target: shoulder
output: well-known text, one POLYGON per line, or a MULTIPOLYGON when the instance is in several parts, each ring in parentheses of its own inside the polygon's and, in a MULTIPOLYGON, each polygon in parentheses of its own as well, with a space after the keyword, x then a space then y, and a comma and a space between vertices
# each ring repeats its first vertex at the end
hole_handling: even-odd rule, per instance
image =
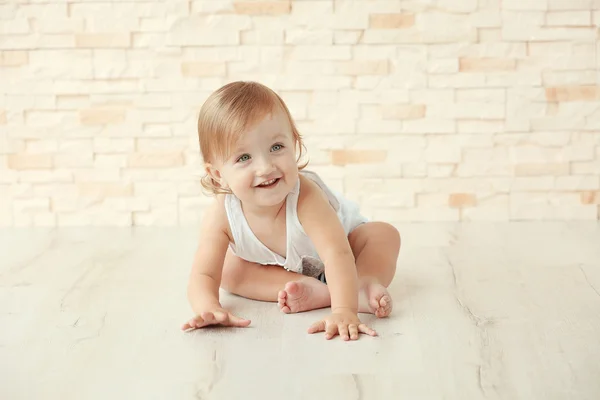
POLYGON ((225 233, 228 237, 230 241, 233 241, 225 205, 226 195, 220 194, 215 196, 211 204, 207 207, 203 217, 203 222, 202 224, 205 229, 218 233, 225 233))
POLYGON ((313 220, 317 219, 324 214, 335 213, 335 211, 329 202, 329 200, 326 194, 317 183, 301 175, 300 178, 300 190, 298 198, 297 211, 299 220, 302 225, 313 220))
POLYGON ((328 199, 326 195, 319 185, 310 179, 300 174, 300 189, 298 197, 298 212, 302 208, 310 207, 316 203, 329 203, 328 199))

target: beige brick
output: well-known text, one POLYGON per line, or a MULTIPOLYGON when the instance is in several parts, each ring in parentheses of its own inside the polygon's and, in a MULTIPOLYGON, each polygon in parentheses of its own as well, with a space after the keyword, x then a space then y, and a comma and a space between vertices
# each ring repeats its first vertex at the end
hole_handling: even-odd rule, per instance
POLYGON ((234 11, 233 2, 231 1, 224 2, 220 1, 216 2, 212 0, 193 0, 190 4, 191 7, 190 12, 193 14, 209 14, 226 13, 230 13, 234 11))
POLYGON ((528 42, 527 45, 527 55, 532 57, 543 56, 553 56, 557 54, 571 54, 573 49, 572 43, 566 42, 528 42))
POLYGON ((411 27, 415 25, 415 14, 402 13, 404 14, 371 14, 369 17, 369 29, 398 29, 407 28, 411 27))
POLYGON ((546 88, 546 96, 547 100, 552 102, 585 101, 593 101, 600 100, 600 86, 592 85, 586 86, 567 86, 546 88))
POLYGON ((0 125, 3 125, 7 124, 7 120, 6 111, 4 110, 0 110, 0 125))
POLYGON ((22 214, 32 214, 42 212, 49 211, 50 205, 50 198, 36 198, 32 199, 13 199, 13 209, 16 216, 22 214))
POLYGON ((316 46, 300 45, 296 45, 291 51, 289 58, 291 60, 350 60, 352 56, 351 47, 349 46, 330 46, 320 45, 316 46))
POLYGON ((239 14, 258 15, 276 15, 289 14, 291 11, 291 2, 288 0, 281 0, 277 1, 234 1, 234 11, 239 14))
MULTIPOLYGON (((455 93, 454 89, 411 89, 410 91, 409 100, 413 103, 424 103, 425 105, 435 103, 442 103, 453 102, 455 98, 455 93)), ((395 101, 390 101, 387 103, 394 103, 404 101, 399 99, 395 101)))
POLYGON ((457 121, 457 133, 495 133, 504 131, 504 120, 464 120, 462 119, 457 121))
MULTIPOLYGON (((252 30, 246 31, 241 32, 241 45, 280 45, 284 43, 284 36, 287 42, 288 35, 284 35, 284 30, 282 29, 256 29, 252 30)), ((328 44, 332 43, 326 41, 324 43, 328 44)))
POLYGON ((453 57, 483 59, 512 59, 525 58, 527 55, 527 44, 523 43, 508 43, 488 43, 484 44, 468 43, 464 43, 434 44, 429 46, 429 56, 431 59, 438 58, 449 58, 453 57))
POLYGON ((530 192, 535 191, 550 191, 554 189, 555 180, 556 178, 552 176, 527 176, 523 177, 517 177, 513 178, 510 189, 511 192, 519 192, 526 191, 530 192))
POLYGON ((571 191, 592 190, 596 190, 600 189, 600 177, 596 176, 561 176, 556 178, 555 185, 555 189, 562 191, 571 191))
POLYGON ((53 167, 53 159, 51 155, 43 154, 9 154, 7 157, 7 162, 8 168, 17 170, 34 169, 48 169, 53 167))
POLYGON ((25 110, 24 116, 26 125, 35 128, 40 128, 59 127, 63 130, 65 126, 73 126, 76 120, 74 112, 66 112, 34 110, 25 110))
POLYGON ((336 68, 339 74, 346 75, 385 75, 389 73, 389 62, 386 60, 381 60, 379 61, 355 61, 341 62, 337 63, 336 68))
POLYGON ((133 187, 131 184, 119 183, 79 183, 77 186, 79 190, 79 195, 85 197, 101 198, 114 197, 127 197, 133 195, 133 187))
POLYGON ((592 70, 585 71, 579 70, 577 71, 542 71, 542 79, 543 85, 548 87, 557 86, 593 86, 596 82, 596 71, 592 70))
POLYGON ((497 43, 502 41, 502 32, 500 28, 478 28, 478 43, 485 43, 487 44, 492 43, 497 43))
POLYGON ((473 207, 477 205, 477 199, 475 195, 470 193, 453 193, 448 196, 448 205, 452 208, 458 208, 473 207))
POLYGON ((472 12, 478 9, 478 0, 440 0, 437 5, 440 8, 444 10, 449 12, 464 13, 472 12))
POLYGON ((550 26, 590 26, 592 21, 591 12, 587 11, 552 11, 547 13, 546 18, 546 24, 550 26))
POLYGON ((64 110, 72 110, 84 108, 89 107, 90 103, 90 95, 56 95, 56 108, 64 110))
POLYGON ((459 220, 459 210, 455 209, 451 209, 446 206, 442 207, 435 207, 413 208, 404 209, 400 208, 381 208, 375 209, 371 218, 378 220, 384 220, 393 223, 398 223, 411 221, 428 222, 438 222, 442 221, 446 222, 457 221, 459 220))
POLYGON ((432 104, 427 106, 427 116, 436 118, 477 119, 475 118, 497 120, 505 117, 505 104, 496 103, 462 102, 464 103, 432 104))
POLYGON ((489 9, 480 9, 469 14, 469 22, 471 26, 479 28, 496 28, 502 26, 502 15, 500 10, 498 9, 493 10, 489 9))
POLYGON ((98 207, 81 212, 63 213, 57 214, 57 226, 96 226, 100 227, 105 226, 128 227, 133 225, 131 212, 120 212, 108 210, 98 207))
POLYGON ((172 167, 183 165, 183 158, 181 152, 146 152, 144 153, 134 153, 129 156, 129 167, 137 168, 172 167))
POLYGON ((442 73, 454 73, 459 72, 459 63, 457 59, 435 59, 429 61, 427 67, 427 72, 431 74, 442 73))
POLYGON ((342 30, 340 31, 334 31, 333 42, 335 44, 357 44, 362 36, 362 30, 342 30))
POLYGON ((119 124, 125 122, 126 111, 125 109, 117 108, 91 108, 79 111, 79 116, 81 124, 86 125, 94 125, 115 124, 119 124))
POLYGON ((72 171, 74 179, 77 182, 95 183, 96 182, 115 182, 121 179, 120 168, 93 168, 85 169, 81 169, 73 169, 72 171))
POLYGON ((126 33, 87 33, 83 34, 75 34, 75 45, 79 48, 127 48, 131 47, 131 35, 126 33))
POLYGON ((89 138, 81 139, 66 139, 66 138, 58 141, 58 152, 63 153, 77 154, 86 153, 93 153, 93 139, 89 138))
POLYGON ((206 15, 194 16, 183 19, 172 25, 166 36, 167 45, 172 46, 223 46, 236 45, 240 43, 240 31, 252 28, 252 21, 249 16, 245 15, 225 14, 217 14, 215 15, 206 15))
POLYGON ((589 11, 592 7, 592 0, 548 0, 549 6, 549 10, 584 10, 589 11))
POLYGON ((138 211, 150 211, 150 203, 147 198, 139 197, 125 197, 118 196, 116 197, 107 197, 103 203, 108 209, 116 211, 127 211, 131 212, 138 211))
POLYGON ((349 164, 359 164, 382 163, 387 159, 387 151, 383 150, 331 150, 331 161, 333 165, 343 166, 349 164))
MULTIPOLYGON (((575 162, 571 163, 571 174, 576 175, 600 175, 600 161, 593 161, 591 162, 575 162)), ((596 159, 600 160, 600 156, 596 159)))
POLYGON ((73 174, 71 171, 63 170, 41 170, 37 171, 19 171, 19 181, 22 182, 42 183, 53 182, 71 182, 73 179, 73 174))
POLYGON ((4 165, 6 164, 5 157, 1 156, 0 157, 0 165, 2 165, 2 173, 0 173, 0 184, 15 184, 19 179, 19 175, 23 172, 19 172, 15 170, 4 169, 4 165))
POLYGON ((454 138, 448 137, 433 136, 428 138, 428 143, 425 152, 425 158, 427 162, 442 163, 450 163, 459 162, 461 159, 461 149, 454 138))
POLYGON ((492 103, 505 103, 506 99, 506 91, 503 89, 456 89, 456 99, 457 103, 471 102, 492 103))
POLYGON ((503 10, 518 10, 520 11, 539 10, 543 11, 548 9, 548 0, 503 0, 501 4, 503 10))
POLYGON ((396 105, 382 105, 382 115, 384 119, 415 119, 424 118, 426 113, 426 106, 422 104, 400 104, 396 105))
POLYGON ((402 121, 396 120, 385 120, 372 119, 368 120, 359 120, 356 128, 356 132, 360 134, 399 134, 402 130, 402 121))
POLYGON ((94 156, 93 163, 94 167, 99 168, 123 168, 127 167, 128 163, 128 156, 125 154, 97 154, 94 156))
POLYGON ((133 212, 133 226, 175 226, 178 222, 178 211, 176 203, 172 205, 154 208, 147 212, 139 212, 137 211, 133 212))
POLYGON ((584 204, 600 204, 600 191, 585 191, 580 193, 581 199, 581 203, 584 204))
MULTIPOLYGON (((332 30, 312 30, 308 31, 304 29, 287 29, 285 32, 285 43, 297 45, 298 44, 305 44, 331 45, 334 43, 333 38, 334 34, 332 30)), ((350 43, 356 43, 355 41, 350 43)))
POLYGON ((225 63, 216 63, 194 62, 186 62, 181 65, 181 72, 183 76, 195 77, 216 76, 225 76, 226 72, 226 67, 225 63))
POLYGON ((593 28, 581 28, 575 29, 568 27, 548 27, 524 26, 520 23, 510 22, 502 26, 502 36, 505 41, 541 41, 545 42, 552 41, 590 41, 595 39, 595 32, 593 28))
POLYGON ((71 154, 56 154, 54 157, 54 166, 58 168, 86 167, 92 167, 94 164, 94 155, 91 153, 75 153, 71 154))
POLYGON ((485 87, 486 83, 486 77, 483 73, 465 72, 452 74, 441 74, 431 75, 428 77, 429 87, 434 89, 441 88, 476 88, 485 87))
POLYGON ((17 50, 5 50, 0 52, 0 66, 9 67, 16 67, 26 65, 29 63, 29 57, 27 51, 17 50))
MULTIPOLYGON (((182 151, 186 149, 189 145, 190 139, 186 138, 152 138, 140 137, 136 139, 136 150, 140 152, 144 152, 148 151, 152 152, 159 151, 182 151)), ((196 145, 197 143, 197 139, 195 136, 193 139, 193 144, 196 145)))
POLYGON ((537 163, 535 164, 518 164, 514 166, 514 171, 515 175, 520 176, 548 176, 546 175, 558 176, 569 175, 569 163, 537 163))
POLYGON ((501 59, 483 58, 479 59, 471 58, 459 58, 459 72, 471 72, 508 71, 516 69, 516 61, 509 59, 501 59))
POLYGON ((422 118, 424 119, 406 120, 402 121, 402 132, 405 133, 423 134, 446 133, 452 133, 456 132, 456 125, 454 120, 438 118, 422 118))

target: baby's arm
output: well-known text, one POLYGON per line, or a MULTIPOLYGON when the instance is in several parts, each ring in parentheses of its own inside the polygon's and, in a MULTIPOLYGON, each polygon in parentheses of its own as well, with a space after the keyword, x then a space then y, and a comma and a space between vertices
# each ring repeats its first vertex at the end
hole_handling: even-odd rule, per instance
POLYGON ((305 178, 301 178, 301 191, 298 203, 298 217, 305 231, 312 241, 325 266, 325 271, 331 298, 331 304, 332 314, 313 324, 307 332, 312 333, 325 331, 325 338, 330 339, 338 333, 344 340, 357 339, 359 332, 377 336, 376 332, 361 322, 357 315, 358 305, 358 280, 353 253, 342 225, 335 211, 322 191, 317 185, 305 178))
POLYGON ((195 254, 189 279, 187 293, 190 304, 195 316, 181 327, 182 329, 199 328, 207 325, 218 324, 241 326, 246 326, 251 322, 237 317, 223 309, 219 301, 219 290, 225 256, 229 242, 227 231, 228 224, 222 198, 217 198, 213 205, 208 209, 202 221, 198 248, 195 254))
POLYGON ((315 246, 316 250, 324 264, 331 298, 331 304, 332 312, 342 309, 347 309, 356 314, 358 307, 358 281, 354 257, 343 227, 336 213, 323 192, 316 184, 302 176, 300 197, 298 203, 298 218, 305 231, 315 246))

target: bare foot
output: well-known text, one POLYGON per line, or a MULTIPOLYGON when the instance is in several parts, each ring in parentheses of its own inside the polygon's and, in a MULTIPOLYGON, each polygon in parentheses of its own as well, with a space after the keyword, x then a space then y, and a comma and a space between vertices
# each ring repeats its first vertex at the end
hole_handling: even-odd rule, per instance
POLYGON ((314 278, 304 278, 300 280, 288 282, 283 290, 278 293, 278 303, 280 310, 287 314, 313 310, 330 306, 330 296, 328 288, 325 284, 314 278))
POLYGON ((361 283, 361 290, 359 296, 359 312, 375 314, 378 318, 383 318, 389 316, 393 307, 392 299, 385 287, 376 281, 368 281, 361 283))

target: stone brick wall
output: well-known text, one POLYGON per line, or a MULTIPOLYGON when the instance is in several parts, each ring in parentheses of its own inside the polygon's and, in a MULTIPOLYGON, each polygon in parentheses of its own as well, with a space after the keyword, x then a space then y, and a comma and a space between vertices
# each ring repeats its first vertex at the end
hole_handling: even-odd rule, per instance
POLYGON ((600 0, 345 0, 243 1, 221 0, 189 1, 37 1, 13 0, 0 3, 0 226, 149 225, 197 224, 209 199, 202 195, 197 177, 201 164, 195 130, 197 110, 211 91, 234 79, 258 80, 278 91, 287 102, 306 140, 312 168, 320 172, 331 185, 360 203, 367 216, 392 222, 411 221, 598 219, 600 198, 600 0))

